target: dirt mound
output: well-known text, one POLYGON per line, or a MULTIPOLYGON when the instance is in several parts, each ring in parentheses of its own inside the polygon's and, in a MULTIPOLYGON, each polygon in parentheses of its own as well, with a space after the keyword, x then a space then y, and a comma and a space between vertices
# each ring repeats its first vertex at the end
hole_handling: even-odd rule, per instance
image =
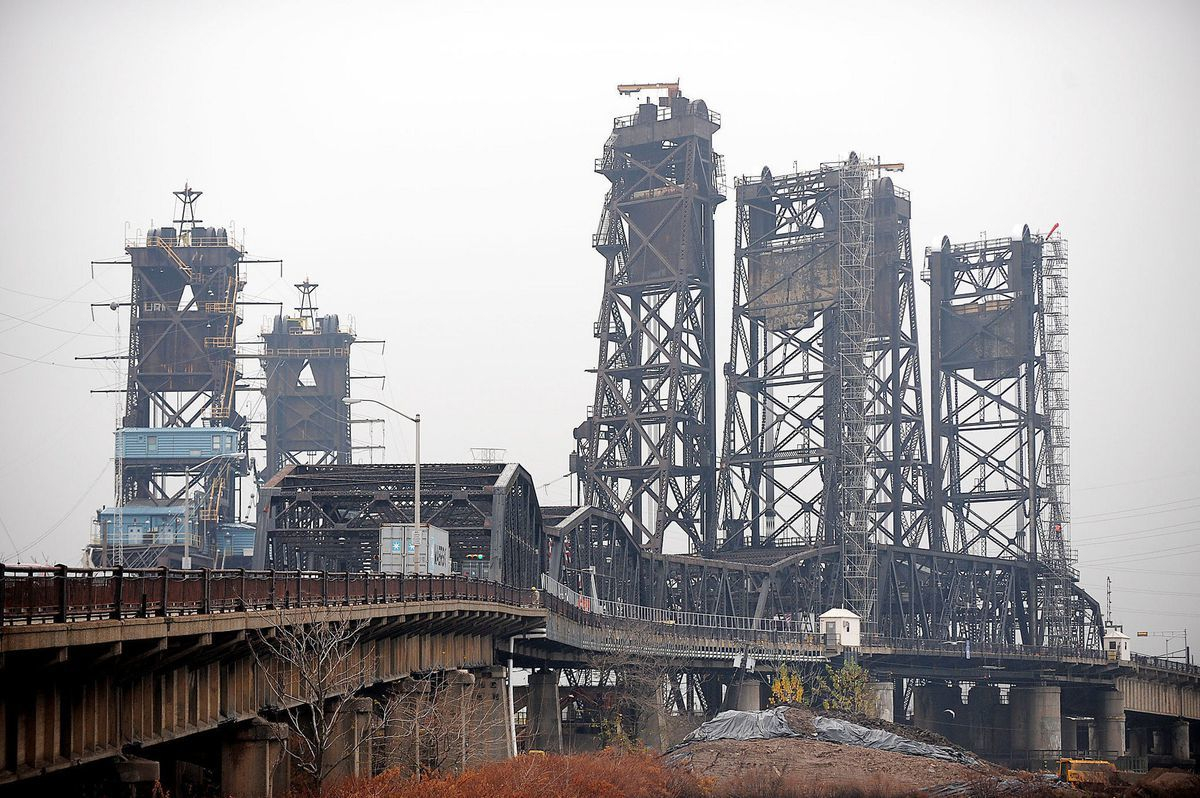
POLYGON ((983 761, 952 762, 923 756, 817 740, 814 717, 829 717, 888 732, 913 741, 953 749, 977 760, 974 754, 932 732, 850 713, 818 711, 802 706, 789 706, 784 714, 788 724, 800 737, 759 740, 715 740, 687 743, 666 755, 667 763, 687 768, 693 774, 721 785, 748 786, 766 783, 794 785, 803 794, 917 795, 929 790, 932 795, 959 796, 1017 794, 1025 795, 1054 794, 1044 780, 1030 774, 1014 772, 983 761))
POLYGON ((1183 771, 1158 768, 1154 768, 1139 780, 1137 786, 1130 794, 1150 798, 1174 798, 1174 796, 1191 796, 1200 795, 1200 776, 1183 771))
POLYGON ((666 762, 688 768, 695 776, 712 779, 719 784, 731 782, 755 783, 775 778, 807 785, 815 793, 852 787, 879 795, 904 795, 937 785, 991 783, 1013 776, 1011 772, 986 764, 972 766, 891 752, 797 738, 746 741, 726 740, 691 743, 669 754, 666 762))

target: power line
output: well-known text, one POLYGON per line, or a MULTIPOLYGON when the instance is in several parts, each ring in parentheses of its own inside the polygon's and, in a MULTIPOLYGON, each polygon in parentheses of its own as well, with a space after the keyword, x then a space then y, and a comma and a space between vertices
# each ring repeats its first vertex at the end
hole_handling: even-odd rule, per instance
POLYGON ((1077 539, 1075 543, 1076 547, 1088 546, 1098 543, 1137 538, 1141 539, 1168 536, 1184 532, 1191 531, 1196 521, 1191 520, 1159 527, 1153 527, 1138 531, 1082 540, 1077 539), (1154 532, 1167 529, 1175 530, 1156 534, 1143 534, 1147 532, 1154 532), (1179 530, 1178 527, 1187 527, 1179 530))
POLYGON ((1090 515, 1075 516, 1073 521, 1090 520, 1095 520, 1100 523, 1113 520, 1126 520, 1122 518, 1104 518, 1104 516, 1110 516, 1147 510, 1151 510, 1155 512, 1145 512, 1140 515, 1150 515, 1194 509, 1193 507, 1174 507, 1170 509, 1156 509, 1165 508, 1175 505, 1200 501, 1200 496, 1147 505, 1140 507, 1123 508, 1090 515))
MULTIPOLYGON (((90 337, 96 337, 109 338, 108 334, 92 333, 85 332, 86 328, 78 331, 65 329, 48 325, 42 324, 31 319, 18 316, 0 311, 0 316, 15 320, 18 323, 2 330, 0 332, 8 332, 23 324, 27 324, 36 327, 57 332, 72 334, 76 336, 83 335, 90 337)), ((92 322, 86 326, 90 326, 96 322, 92 322)))
POLYGON ((93 488, 108 471, 108 462, 106 461, 100 472, 63 516, 48 529, 24 547, 14 553, 14 557, 19 557, 32 548, 40 543, 67 521, 78 507, 88 496, 93 488))

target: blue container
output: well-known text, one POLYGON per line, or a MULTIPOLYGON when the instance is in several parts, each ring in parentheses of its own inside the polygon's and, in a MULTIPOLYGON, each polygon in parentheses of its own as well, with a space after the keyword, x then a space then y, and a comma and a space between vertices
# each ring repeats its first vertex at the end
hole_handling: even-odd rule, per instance
POLYGON ((128 505, 121 507, 107 507, 100 510, 98 518, 100 526, 97 544, 107 538, 109 545, 183 545, 188 535, 192 537, 191 544, 196 546, 195 517, 189 505, 153 506, 128 505))
POLYGON ((116 430, 116 457, 125 460, 192 462, 196 463, 217 458, 237 458, 241 456, 237 430, 221 427, 185 427, 147 428, 127 427, 116 430))
POLYGON ((242 523, 230 523, 219 526, 217 533, 217 546, 225 552, 226 556, 252 557, 254 553, 256 531, 254 526, 242 523))

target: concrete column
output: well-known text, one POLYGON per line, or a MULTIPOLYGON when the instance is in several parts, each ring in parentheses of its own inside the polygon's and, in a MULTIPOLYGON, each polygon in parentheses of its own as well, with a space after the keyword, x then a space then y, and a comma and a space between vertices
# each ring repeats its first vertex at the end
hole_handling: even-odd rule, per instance
POLYGON ((1061 754, 1062 740, 1061 689, 1053 686, 1033 686, 1029 687, 1015 687, 1010 690, 1012 749, 1015 755, 1029 759, 1031 765, 1037 765, 1039 760, 1052 760, 1061 754))
POLYGON ((253 721, 250 725, 239 728, 223 743, 221 753, 221 790, 223 794, 245 798, 278 798, 284 795, 289 787, 289 769, 283 745, 288 735, 287 725, 253 721))
POLYGON ((461 668, 448 672, 446 678, 455 698, 455 707, 458 713, 457 721, 459 725, 459 733, 451 737, 457 740, 458 752, 454 759, 460 771, 465 771, 468 759, 468 752, 472 742, 473 731, 469 722, 472 716, 472 704, 470 699, 476 680, 475 675, 461 668))
POLYGON ((1049 758, 1057 758, 1061 753, 1062 743, 1061 689, 1055 686, 1029 688, 1031 693, 1031 715, 1029 723, 1031 750, 1046 752, 1049 758))
POLYGON ((965 742, 962 725, 959 719, 962 710, 961 693, 957 686, 942 684, 927 684, 918 686, 913 689, 913 721, 916 726, 942 735, 957 742, 965 742))
MULTIPOLYGON (((652 750, 661 750, 665 748, 665 715, 664 711, 665 697, 662 687, 659 685, 639 710, 641 721, 639 725, 637 736, 638 741, 652 750)), ((634 699, 639 700, 641 696, 634 699)))
POLYGON ((1181 718, 1174 722, 1172 728, 1172 755, 1178 764, 1191 761, 1190 740, 1190 721, 1181 718))
POLYGON ((1169 750, 1168 735, 1166 729, 1156 728, 1151 731, 1151 754, 1159 756, 1165 756, 1169 754, 1169 750))
POLYGON ((529 745, 531 749, 558 753, 563 751, 561 715, 561 707, 559 697, 559 672, 554 670, 533 672, 529 678, 528 722, 529 734, 529 745))
POLYGON ((1074 755, 1078 749, 1078 727, 1077 722, 1073 719, 1064 715, 1061 719, 1061 727, 1062 755, 1067 756, 1074 755))
POLYGON ((890 681, 873 682, 869 684, 872 693, 874 702, 872 716, 876 718, 890 722, 894 720, 893 710, 894 702, 894 683, 890 681))
POLYGON ((1127 754, 1134 756, 1147 756, 1150 752, 1150 743, 1148 730, 1144 728, 1129 728, 1128 731, 1129 744, 1127 754))
POLYGON ((733 687, 735 694, 735 709, 743 711, 758 711, 764 708, 763 703, 763 683, 753 676, 749 676, 733 687))
POLYGON ((472 703, 472 725, 478 731, 467 753, 467 765, 485 762, 503 760, 516 754, 511 750, 510 735, 511 719, 507 710, 507 698, 504 668, 494 668, 475 672, 476 679, 468 700, 472 703))
POLYGON ((1113 760, 1125 754, 1125 728, 1126 724, 1123 695, 1119 690, 1113 689, 1098 690, 1095 715, 1097 736, 1096 745, 1100 757, 1113 760))
POLYGON ((1022 759, 1028 756, 1029 746, 1029 694, 1024 688, 1010 687, 1008 694, 1009 718, 1009 739, 1008 750, 1015 759, 1022 759))
POLYGON ((370 698, 351 698, 344 700, 337 718, 337 732, 325 754, 328 770, 328 780, 332 782, 356 776, 370 776, 372 772, 372 749, 371 730, 374 707, 370 698))
POLYGON ((122 785, 128 785, 126 789, 129 795, 151 795, 156 782, 160 782, 160 763, 156 761, 138 757, 134 757, 114 762, 117 778, 122 785))
MULTIPOLYGON (((997 751, 997 729, 1007 729, 1007 718, 1001 719, 999 710, 1002 705, 999 688, 992 685, 977 684, 969 690, 966 712, 968 743, 967 747, 971 750, 983 754, 989 754, 997 751)), ((1007 748, 1007 738, 1004 744, 1000 748, 1007 748)))

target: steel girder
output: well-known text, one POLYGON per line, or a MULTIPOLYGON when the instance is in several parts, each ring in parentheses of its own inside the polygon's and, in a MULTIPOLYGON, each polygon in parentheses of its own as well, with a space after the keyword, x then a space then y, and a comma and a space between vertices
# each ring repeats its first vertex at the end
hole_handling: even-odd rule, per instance
MULTIPOLYGON (((777 559, 769 564, 712 559, 686 555, 664 555, 640 549, 615 514, 589 507, 548 509, 548 517, 558 523, 549 529, 551 577, 586 596, 591 596, 589 568, 595 567, 596 598, 656 608, 756 618, 784 617, 813 624, 821 613, 837 604, 842 552, 835 546, 774 550, 777 559)), ((878 548, 879 622, 875 633, 887 637, 1011 644, 1030 639, 1033 602, 1027 586, 1046 578, 1045 567, 1028 561, 883 544, 878 548)), ((1077 587, 1071 597, 1071 623, 1093 631, 1079 645, 1095 648, 1101 618, 1099 604, 1077 587)), ((754 553, 746 549, 728 554, 736 558, 754 553)))
POLYGON ((587 421, 576 429, 576 451, 572 467, 580 481, 584 501, 616 513, 624 519, 641 545, 661 552, 667 535, 684 537, 693 550, 711 552, 715 544, 715 357, 711 337, 715 321, 713 213, 723 198, 720 157, 712 152, 712 137, 720 122, 702 102, 674 96, 667 109, 644 103, 636 116, 617 120, 596 170, 612 181, 594 244, 606 262, 604 294, 595 333, 600 340, 594 402, 587 421))
MULTIPOLYGON (((737 228, 731 361, 726 367, 728 397, 720 478, 722 551, 741 547, 827 545, 837 543, 840 402, 837 382, 839 341, 836 308, 838 297, 838 168, 829 165, 818 170, 775 177, 766 168, 759 179, 742 179, 737 186, 737 228)), ((870 298, 871 333, 868 339, 867 421, 869 538, 881 542, 919 546, 927 542, 926 452, 909 227, 910 197, 884 177, 872 183, 872 217, 875 234, 869 262, 875 276, 870 298)))
MULTIPOLYGON (((414 490, 412 465, 287 465, 261 488, 255 560, 257 567, 357 570, 378 570, 379 527, 384 524, 412 523, 414 490)), ((422 521, 449 531, 452 560, 460 564, 470 556, 488 561, 492 580, 519 587, 534 587, 548 565, 548 552, 536 490, 526 470, 515 464, 423 464, 421 494, 422 521)))

